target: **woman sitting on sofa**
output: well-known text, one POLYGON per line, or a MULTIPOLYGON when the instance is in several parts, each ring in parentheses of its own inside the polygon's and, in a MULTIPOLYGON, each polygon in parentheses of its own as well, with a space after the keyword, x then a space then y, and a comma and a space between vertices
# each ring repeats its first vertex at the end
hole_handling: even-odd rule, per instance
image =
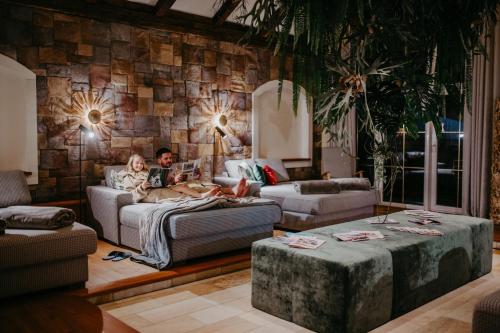
POLYGON ((242 178, 234 190, 229 188, 223 188, 215 184, 208 186, 198 186, 196 190, 188 186, 188 183, 177 183, 179 184, 154 189, 148 181, 148 177, 149 169, 146 164, 143 157, 137 154, 133 154, 129 159, 125 170, 120 171, 117 175, 123 179, 123 185, 126 190, 132 193, 134 202, 146 202, 155 203, 167 199, 173 199, 188 196, 195 198, 201 198, 213 196, 238 197, 243 197, 248 193, 249 189, 246 179, 242 178))

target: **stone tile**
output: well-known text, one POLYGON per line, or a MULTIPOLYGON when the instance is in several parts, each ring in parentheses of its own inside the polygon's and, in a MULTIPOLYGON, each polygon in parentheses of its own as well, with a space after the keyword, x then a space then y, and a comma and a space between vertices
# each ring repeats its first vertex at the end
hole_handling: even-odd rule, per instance
POLYGON ((111 58, 110 53, 110 49, 107 47, 101 47, 97 46, 95 47, 94 48, 94 58, 93 63, 97 64, 108 65, 110 64, 110 60, 111 58))
POLYGON ((111 164, 126 164, 131 154, 131 149, 129 148, 111 148, 110 151, 111 164))
POLYGON ((38 27, 34 26, 33 31, 33 44, 37 46, 50 46, 54 45, 54 32, 52 28, 50 28, 38 27))
POLYGON ((148 63, 139 62, 135 62, 134 65, 134 69, 136 73, 147 73, 151 74, 153 72, 152 69, 151 63, 147 62, 148 63))
POLYGON ((206 82, 215 83, 217 79, 216 67, 203 67, 202 70, 202 74, 201 81, 206 82))
POLYGON ((187 107, 186 100, 183 98, 178 97, 174 99, 174 116, 178 116, 176 117, 183 116, 187 116, 187 107))
POLYGON ((40 63, 58 64, 62 64, 63 65, 67 63, 66 53, 63 49, 59 48, 47 47, 40 47, 39 50, 39 59, 40 63))
POLYGON ((111 23, 111 39, 113 40, 126 42, 130 42, 131 40, 131 30, 130 26, 123 24, 115 23, 111 23))
POLYGON ((199 98, 200 96, 200 82, 188 81, 186 81, 186 96, 189 98, 199 98))
POLYGON ((188 131, 186 130, 179 130, 173 129, 171 132, 171 142, 174 143, 188 143, 188 131))
POLYGON ((184 67, 184 79, 190 81, 201 81, 201 65, 189 65, 189 64, 184 67))
POLYGON ((155 43, 151 46, 150 52, 151 62, 154 63, 169 65, 173 65, 174 63, 173 44, 155 43))
POLYGON ((82 19, 81 27, 82 41, 87 44, 102 46, 110 46, 110 39, 111 34, 110 29, 110 25, 107 23, 103 23, 95 20, 87 19, 82 19))
MULTIPOLYGON (((162 68, 162 70, 160 70, 156 68, 153 70, 153 76, 154 84, 159 85, 172 85, 172 75, 170 66, 164 66, 167 68, 162 68)), ((155 67, 157 66, 156 64, 155 67)))
POLYGON ((218 89, 221 90, 230 90, 231 88, 231 78, 229 75, 225 75, 217 74, 217 81, 216 81, 218 89))
POLYGON ((54 27, 53 26, 53 14, 50 12, 42 10, 35 10, 33 13, 33 25, 41 27, 50 28, 54 27))
POLYGON ((245 93, 231 92, 229 99, 230 107, 231 109, 238 110, 245 110, 246 108, 246 95, 245 93))
POLYGON ((134 131, 135 136, 160 136, 160 124, 156 116, 135 116, 134 131))
POLYGON ((80 23, 73 21, 63 21, 55 20, 54 23, 54 39, 56 40, 75 43, 79 43, 81 40, 80 23))
POLYGON ((40 169, 59 169, 67 167, 68 163, 68 151, 64 149, 40 149, 40 169))
POLYGON ((90 67, 90 65, 84 64, 72 64, 71 67, 71 72, 72 82, 87 83, 89 83, 90 67))
POLYGON ((147 98, 153 98, 153 88, 149 87, 138 87, 138 97, 147 98))
POLYGON ((133 94, 121 94, 119 93, 114 95, 114 103, 116 108, 116 112, 124 113, 131 112, 136 112, 138 106, 137 95, 133 94))
POLYGON ((72 74, 71 71, 71 67, 67 66, 55 65, 47 65, 47 75, 50 76, 62 77, 71 78, 72 74))
POLYGON ((215 67, 217 64, 217 59, 216 52, 212 50, 206 50, 206 48, 203 52, 204 58, 203 65, 206 67, 215 67))
POLYGON ((93 56, 93 46, 89 44, 84 44, 80 43, 78 45, 76 54, 82 56, 89 57, 93 56))
POLYGON ((230 75, 231 75, 231 66, 232 64, 231 59, 231 55, 223 53, 217 53, 217 61, 216 70, 217 74, 230 75))
POLYGON ((212 98, 212 84, 210 83, 200 83, 200 88, 199 97, 202 98, 212 98))
POLYGON ((29 22, 31 23, 33 15, 33 11, 32 8, 28 7, 21 7, 11 6, 10 9, 10 17, 11 17, 17 20, 29 22))
POLYGON ((199 144, 198 150, 200 156, 213 155, 214 155, 214 145, 212 144, 199 144))
POLYGON ((177 66, 182 66, 183 63, 182 56, 174 56, 174 65, 177 66))
POLYGON ((153 159, 154 155, 153 150, 153 137, 134 137, 132 143, 132 150, 133 152, 141 155, 146 159, 153 159))
POLYGON ((38 68, 39 66, 38 53, 38 48, 36 47, 19 47, 17 51, 17 61, 19 62, 28 68, 38 68))
POLYGON ((183 51, 182 55, 183 61, 186 64, 200 64, 202 63, 203 55, 203 49, 199 47, 187 45, 188 44, 184 44, 182 49, 183 51))
POLYGON ((173 90, 172 86, 166 86, 156 85, 152 88, 154 88, 154 101, 157 102, 172 102, 173 100, 173 90))
POLYGON ((245 83, 250 84, 254 84, 254 85, 258 84, 258 71, 254 69, 247 69, 245 73, 245 83))
POLYGON ((143 48, 148 49, 150 44, 149 37, 149 31, 144 29, 134 28, 133 27, 131 34, 132 38, 131 42, 134 47, 139 48, 143 48))
POLYGON ((241 55, 232 55, 231 60, 231 69, 233 72, 244 73, 245 69, 245 57, 241 55))
POLYGON ((33 26, 29 23, 11 19, 5 18, 0 19, 0 40, 6 43, 11 45, 22 46, 31 46, 33 41, 32 34, 33 26))
POLYGON ((51 97, 63 97, 63 98, 67 97, 71 95, 71 79, 67 78, 52 77, 48 77, 47 82, 48 92, 51 97))
POLYGON ((186 95, 185 82, 183 81, 175 81, 173 87, 173 96, 176 97, 182 97, 186 95))
POLYGON ((132 138, 130 137, 116 137, 112 136, 111 139, 111 148, 130 148, 132 144, 132 138))
POLYGON ((183 80, 182 73, 182 67, 175 65, 177 66, 173 66, 171 70, 171 75, 173 80, 177 80, 178 81, 183 80))
POLYGON ((153 98, 150 98, 138 97, 138 107, 137 114, 140 115, 152 115, 153 113, 153 98))
POLYGON ((116 59, 112 59, 112 73, 117 74, 131 74, 132 72, 132 66, 130 62, 125 60, 116 59))
POLYGON ((111 77, 110 66, 92 65, 90 67, 90 83, 93 88, 103 88, 110 87, 111 85, 111 77))
POLYGON ((154 103, 154 114, 158 116, 167 117, 171 117, 173 116, 173 112, 174 104, 172 103, 166 103, 156 102, 158 103, 154 103))
POLYGON ((132 60, 139 62, 149 62, 150 60, 150 54, 149 49, 145 48, 141 48, 133 47, 131 49, 131 54, 132 60))

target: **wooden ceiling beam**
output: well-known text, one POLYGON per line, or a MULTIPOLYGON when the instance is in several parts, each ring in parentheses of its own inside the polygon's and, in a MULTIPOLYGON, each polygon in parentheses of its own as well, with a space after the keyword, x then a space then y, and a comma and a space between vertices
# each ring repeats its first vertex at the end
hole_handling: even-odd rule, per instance
POLYGON ((226 20, 237 7, 241 2, 241 0, 225 0, 221 6, 215 14, 213 18, 213 21, 216 26, 222 26, 226 20))
POLYGON ((175 2, 177 0, 159 0, 156 5, 155 8, 155 15, 159 17, 164 16, 170 9, 175 2))

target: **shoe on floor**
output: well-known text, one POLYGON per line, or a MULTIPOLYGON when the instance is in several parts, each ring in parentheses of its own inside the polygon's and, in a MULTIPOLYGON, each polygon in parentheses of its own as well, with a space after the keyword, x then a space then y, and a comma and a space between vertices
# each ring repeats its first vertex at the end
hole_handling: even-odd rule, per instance
POLYGON ((132 253, 130 252, 119 252, 118 255, 111 259, 111 260, 115 262, 123 260, 128 258, 132 256, 132 253))
POLYGON ((102 258, 102 260, 111 260, 117 256, 120 252, 121 251, 111 251, 108 255, 102 258))

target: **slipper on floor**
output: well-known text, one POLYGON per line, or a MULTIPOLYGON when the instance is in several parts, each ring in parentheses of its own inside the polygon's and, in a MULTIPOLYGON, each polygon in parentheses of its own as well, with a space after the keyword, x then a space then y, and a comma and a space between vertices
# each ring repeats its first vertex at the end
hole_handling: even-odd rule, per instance
POLYGON ((111 260, 115 262, 123 260, 128 258, 132 256, 132 253, 130 252, 119 252, 117 256, 116 256, 112 259, 111 260))
POLYGON ((111 251, 108 255, 102 258, 102 260, 111 260, 117 256, 120 252, 121 251, 111 251))

